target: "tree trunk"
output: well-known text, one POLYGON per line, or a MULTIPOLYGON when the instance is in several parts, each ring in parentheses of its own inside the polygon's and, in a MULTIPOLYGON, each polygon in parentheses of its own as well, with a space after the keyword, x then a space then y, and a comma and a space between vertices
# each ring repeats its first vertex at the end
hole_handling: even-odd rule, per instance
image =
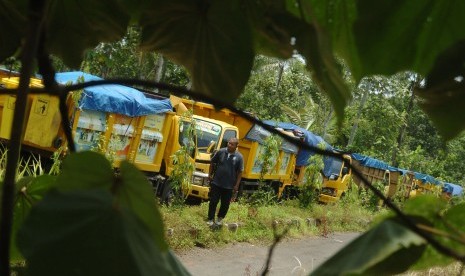
POLYGON ((362 112, 363 109, 368 97, 369 91, 369 89, 365 89, 364 93, 361 100, 360 105, 358 109, 356 118, 351 130, 350 136, 347 144, 348 149, 352 144, 355 138, 356 133, 358 128, 358 123, 360 119, 362 112))
POLYGON ((322 135, 323 139, 327 140, 325 139, 328 137, 326 137, 328 129, 329 124, 332 118, 332 114, 334 109, 333 108, 331 105, 329 113, 324 123, 323 133, 322 135))
POLYGON ((280 85, 282 78, 284 70, 285 64, 285 62, 281 62, 283 63, 279 63, 278 75, 277 78, 276 86, 276 90, 277 92, 280 85))
MULTIPOLYGON (((161 54, 157 60, 156 68, 155 81, 157 82, 161 82, 159 81, 163 80, 164 75, 165 71, 165 61, 163 56, 161 54)), ((156 90, 157 94, 159 91, 157 88, 156 90)))
POLYGON ((410 94, 409 102, 408 102, 405 115, 404 122, 400 128, 398 137, 397 138, 396 144, 393 149, 391 160, 391 164, 395 167, 399 166, 398 165, 397 154, 400 149, 401 149, 403 142, 404 134, 406 129, 408 125, 408 121, 411 111, 413 107, 414 95, 414 88, 416 85, 418 81, 418 77, 417 75, 413 81, 412 79, 412 81, 409 88, 410 94))

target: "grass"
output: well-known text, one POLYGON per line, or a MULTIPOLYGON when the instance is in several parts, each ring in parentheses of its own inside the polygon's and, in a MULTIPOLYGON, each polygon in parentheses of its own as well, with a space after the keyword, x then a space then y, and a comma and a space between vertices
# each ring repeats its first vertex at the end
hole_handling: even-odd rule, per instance
MULTIPOLYGON (((236 231, 231 231, 226 227, 213 231, 206 223, 206 217, 208 209, 208 202, 195 206, 184 206, 160 207, 166 229, 172 229, 172 233, 167 235, 166 239, 172 249, 176 251, 184 251, 196 247, 212 248, 221 247, 240 242, 246 242, 258 245, 268 245, 273 241, 275 233, 281 234, 286 227, 291 227, 285 238, 296 239, 311 236, 325 236, 333 232, 361 232, 367 230, 371 225, 387 215, 389 211, 385 208, 374 212, 372 208, 366 208, 361 205, 359 200, 343 200, 335 204, 322 205, 314 204, 307 208, 299 207, 299 200, 292 200, 268 206, 256 206, 252 208, 246 203, 232 203, 225 221, 227 223, 238 223, 239 226, 236 231), (312 218, 319 222, 316 226, 307 224, 307 218, 312 218)), ((421 271, 410 271, 400 274, 405 276, 436 275, 462 275, 463 270, 461 263, 454 263, 445 267, 436 267, 421 271)))
POLYGON ((247 242, 255 244, 268 244, 274 239, 275 231, 278 235, 283 232, 285 228, 290 227, 286 238, 300 238, 306 236, 326 235, 332 232, 357 231, 362 231, 366 230, 377 213, 367 210, 353 203, 346 202, 342 204, 326 205, 315 204, 307 208, 300 208, 298 200, 292 200, 268 206, 252 206, 242 203, 232 203, 225 221, 227 223, 238 223, 239 227, 234 231, 230 231, 226 226, 216 231, 209 228, 206 223, 206 217, 208 210, 208 202, 197 206, 171 207, 160 207, 166 229, 173 229, 167 231, 167 240, 173 250, 185 250, 196 246, 209 248, 218 247, 237 242, 247 242), (307 222, 309 218, 313 219, 312 223, 307 222))
POLYGON ((399 275, 408 276, 421 276, 425 275, 432 276, 455 275, 463 275, 464 271, 463 264, 457 262, 444 267, 435 267, 431 268, 421 271, 410 271, 399 275))

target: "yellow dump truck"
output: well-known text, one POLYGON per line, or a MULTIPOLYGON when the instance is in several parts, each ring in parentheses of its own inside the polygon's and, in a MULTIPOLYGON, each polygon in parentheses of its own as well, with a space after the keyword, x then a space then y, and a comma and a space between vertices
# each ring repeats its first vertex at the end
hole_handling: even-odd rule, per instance
POLYGON ((413 173, 408 171, 393 167, 379 160, 358 154, 354 153, 343 155, 343 160, 334 160, 328 163, 334 173, 331 173, 329 177, 324 179, 319 200, 325 203, 335 202, 340 199, 349 188, 349 180, 351 179, 362 188, 366 188, 363 181, 359 177, 352 173, 348 165, 350 164, 362 174, 370 183, 379 182, 383 183, 384 187, 384 192, 387 197, 391 198, 403 187, 405 192, 404 197, 409 197, 413 182, 413 173))
MULTIPOLYGON (((78 151, 96 148, 114 158, 114 166, 118 168, 120 160, 129 160, 147 174, 152 181, 156 193, 163 198, 167 197, 169 192, 169 179, 174 168, 173 156, 182 146, 186 146, 190 142, 188 132, 193 124, 195 129, 193 137, 195 146, 188 161, 197 164, 197 170, 193 173, 191 189, 184 192, 194 197, 202 199, 208 199, 208 172, 211 152, 223 145, 232 137, 238 137, 238 128, 217 120, 200 116, 182 116, 189 110, 179 101, 172 104, 168 98, 162 99, 155 99, 132 88, 114 85, 106 85, 86 89, 73 114, 73 132, 76 146, 78 151)), ((83 75, 85 80, 95 80, 96 77, 86 74, 73 72, 57 74, 58 82, 76 81, 76 76, 83 75)))
MULTIPOLYGON (((263 150, 263 143, 265 138, 271 135, 271 133, 233 112, 227 109, 216 110, 213 105, 172 96, 170 97, 173 104, 181 102, 189 109, 193 110, 194 114, 224 122, 234 126, 238 129, 239 144, 238 149, 244 158, 244 170, 240 187, 239 194, 251 194, 259 188, 259 184, 261 168, 260 156, 263 150)), ((275 190, 278 196, 282 193, 284 187, 292 182, 292 178, 295 165, 295 159, 298 149, 293 144, 283 141, 279 154, 269 173, 266 173, 263 177, 264 182, 275 190)), ((216 149, 226 146, 227 139, 223 139, 224 144, 219 145, 216 149)), ((208 161, 204 158, 203 162, 208 161)), ((206 167, 202 170, 206 171, 206 167)))
POLYGON ((335 202, 336 201, 345 195, 350 186, 350 180, 352 176, 352 171, 350 165, 353 164, 351 156, 344 154, 342 160, 338 158, 326 158, 324 163, 325 167, 324 167, 322 176, 323 176, 319 198, 319 201, 325 203, 335 202))
MULTIPOLYGON (((181 147, 190 143, 188 131, 194 121, 195 128, 194 143, 195 147, 191 154, 189 162, 198 161, 199 169, 192 178, 195 183, 207 184, 206 172, 208 171, 210 152, 224 144, 231 137, 238 137, 238 128, 214 119, 197 116, 181 116, 187 109, 180 103, 173 106, 169 99, 157 99, 132 88, 119 85, 91 86, 80 92, 73 92, 68 99, 69 115, 73 136, 77 151, 94 150, 104 153, 114 161, 113 165, 116 169, 122 160, 128 160, 144 171, 152 182, 156 193, 164 198, 169 192, 169 178, 174 168, 173 156, 181 147), (79 100, 74 99, 78 94, 80 94, 79 100)), ((65 140, 61 126, 61 119, 58 107, 58 99, 45 94, 29 96, 27 107, 27 119, 24 129, 24 144, 31 151, 42 151, 51 154, 64 144, 65 140)), ((2 95, 0 99, 0 139, 9 140, 14 109, 15 95, 2 95)), ((56 81, 62 84, 75 83, 79 81, 101 80, 98 77, 81 72, 56 73, 56 81)), ((16 88, 19 82, 17 77, 1 78, 1 85, 8 88, 16 88)), ((208 187, 201 187, 190 191, 195 196, 208 199, 208 187)), ((40 79, 32 78, 30 86, 39 88, 43 87, 40 79)))
POLYGON ((415 196, 425 194, 433 194, 440 195, 442 192, 442 187, 443 187, 442 183, 433 177, 429 175, 421 173, 415 172, 413 172, 414 176, 413 184, 411 189, 410 196, 415 196))
MULTIPOLYGON (((58 98, 45 94, 35 94, 28 97, 26 109, 27 114, 24 129, 23 149, 32 152, 47 156, 49 156, 63 145, 64 135, 60 124, 61 118, 58 107, 59 103, 58 98)), ((0 95, 0 139, 4 142, 8 141, 10 138, 16 99, 16 95, 0 95)), ((1 86, 5 88, 17 88, 19 83, 19 77, 8 77, 0 79, 1 86)), ((29 86, 36 88, 42 88, 43 86, 40 79, 32 78, 29 86)))

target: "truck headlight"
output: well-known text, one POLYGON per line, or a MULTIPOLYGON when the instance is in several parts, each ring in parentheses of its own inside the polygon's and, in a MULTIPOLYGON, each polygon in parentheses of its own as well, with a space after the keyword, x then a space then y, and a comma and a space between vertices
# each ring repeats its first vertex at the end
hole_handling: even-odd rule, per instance
POLYGON ((204 186, 208 186, 208 174, 196 171, 195 171, 192 177, 192 183, 193 185, 204 186))
POLYGON ((192 180, 192 184, 196 185, 203 186, 203 178, 199 176, 193 176, 192 180))

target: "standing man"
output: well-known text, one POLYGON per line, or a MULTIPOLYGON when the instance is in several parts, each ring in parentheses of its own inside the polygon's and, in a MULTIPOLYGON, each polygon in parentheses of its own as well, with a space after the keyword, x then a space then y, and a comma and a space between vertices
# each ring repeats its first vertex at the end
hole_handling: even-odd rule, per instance
POLYGON ((208 225, 213 226, 217 205, 221 199, 220 208, 218 212, 216 224, 218 225, 222 225, 222 221, 227 214, 233 194, 238 191, 244 167, 242 154, 237 151, 238 142, 238 138, 230 138, 226 148, 222 148, 215 153, 211 160, 209 175, 211 180, 210 189, 210 198, 208 216, 208 225), (213 167, 215 167, 215 172, 213 175, 213 167))

